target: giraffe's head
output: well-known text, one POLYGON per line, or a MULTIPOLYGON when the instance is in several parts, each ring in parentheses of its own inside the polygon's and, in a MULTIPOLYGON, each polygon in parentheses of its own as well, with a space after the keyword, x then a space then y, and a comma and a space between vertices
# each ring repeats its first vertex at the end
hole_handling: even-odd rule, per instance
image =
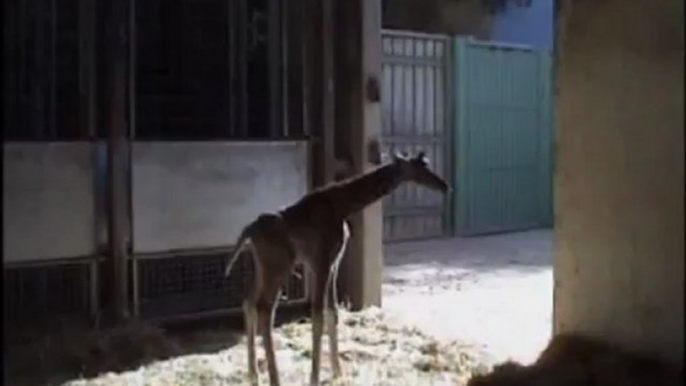
POLYGON ((424 153, 425 152, 419 152, 414 158, 399 154, 395 154, 393 158, 393 162, 400 169, 404 180, 411 181, 430 189, 439 191, 442 193, 446 193, 449 189, 448 184, 440 177, 430 170, 428 160, 424 153))

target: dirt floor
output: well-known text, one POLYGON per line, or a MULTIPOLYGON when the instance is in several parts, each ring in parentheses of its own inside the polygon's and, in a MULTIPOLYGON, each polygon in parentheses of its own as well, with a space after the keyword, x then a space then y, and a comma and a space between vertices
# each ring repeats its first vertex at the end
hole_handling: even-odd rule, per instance
POLYGON ((415 324, 423 331, 440 339, 456 339, 481 345, 493 360, 500 361, 510 358, 522 363, 531 363, 545 346, 551 334, 552 300, 552 230, 536 230, 526 232, 471 238, 458 238, 417 242, 400 243, 386 246, 383 294, 383 309, 399 315, 406 322, 415 324))

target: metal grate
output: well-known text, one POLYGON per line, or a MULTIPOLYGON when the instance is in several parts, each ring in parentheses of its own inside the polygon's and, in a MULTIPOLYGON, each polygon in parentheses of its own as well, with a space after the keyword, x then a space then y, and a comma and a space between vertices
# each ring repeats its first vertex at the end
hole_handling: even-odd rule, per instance
MULTIPOLYGON (((137 274, 138 296, 137 300, 139 314, 144 318, 162 318, 221 310, 240 308, 252 282, 253 274, 253 260, 246 254, 240 257, 227 280, 223 276, 227 257, 225 253, 215 254, 206 255, 178 256, 137 260, 137 274)), ((293 275, 286 287, 285 294, 289 301, 303 299, 306 293, 303 280, 293 275)))
POLYGON ((4 292, 4 321, 12 323, 29 321, 33 322, 40 321, 46 323, 64 316, 88 316, 90 304, 90 292, 91 280, 89 263, 73 263, 67 264, 27 267, 4 268, 3 278, 4 292))
MULTIPOLYGON (((391 30, 385 30, 382 34, 382 135, 384 152, 391 154, 398 151, 414 154, 422 150, 429 159, 433 170, 450 182, 452 152, 451 135, 450 62, 450 40, 448 36, 391 30)), ((444 236, 450 233, 451 198, 432 191, 417 184, 405 184, 383 199, 384 220, 383 237, 385 242, 394 242, 415 239, 425 239, 444 236)))

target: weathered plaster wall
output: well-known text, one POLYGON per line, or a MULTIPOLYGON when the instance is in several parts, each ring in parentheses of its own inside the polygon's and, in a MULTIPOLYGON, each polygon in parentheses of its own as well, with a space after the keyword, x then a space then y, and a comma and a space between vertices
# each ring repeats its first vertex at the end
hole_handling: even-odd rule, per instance
POLYGON ((556 232, 554 328, 556 332, 576 331, 602 337, 625 346, 677 360, 683 360, 684 328, 684 6, 683 0, 646 1, 642 0, 576 0, 563 5, 559 41, 557 151, 555 210, 556 232))

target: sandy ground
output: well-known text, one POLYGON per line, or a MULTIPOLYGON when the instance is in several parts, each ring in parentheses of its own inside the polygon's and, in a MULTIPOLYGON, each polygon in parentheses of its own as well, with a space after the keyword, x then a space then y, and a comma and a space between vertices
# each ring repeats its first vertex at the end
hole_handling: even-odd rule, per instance
POLYGON ((551 335, 552 299, 552 230, 536 230, 527 232, 472 238, 459 238, 392 244, 385 247, 385 264, 383 292, 383 308, 399 315, 407 322, 415 324, 425 332, 441 339, 456 339, 481 345, 494 362, 510 358, 526 364, 533 361, 546 344, 551 335))

